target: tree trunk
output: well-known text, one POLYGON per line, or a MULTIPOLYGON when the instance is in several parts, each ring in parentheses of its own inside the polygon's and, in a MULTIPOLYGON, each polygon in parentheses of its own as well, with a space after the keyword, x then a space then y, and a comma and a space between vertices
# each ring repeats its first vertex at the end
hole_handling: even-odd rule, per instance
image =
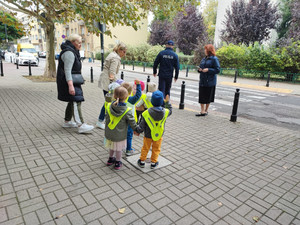
POLYGON ((52 77, 52 78, 56 77, 56 66, 55 61, 54 42, 54 27, 54 23, 49 21, 46 25, 45 23, 45 28, 44 28, 46 39, 46 62, 45 66, 44 75, 46 77, 52 77))

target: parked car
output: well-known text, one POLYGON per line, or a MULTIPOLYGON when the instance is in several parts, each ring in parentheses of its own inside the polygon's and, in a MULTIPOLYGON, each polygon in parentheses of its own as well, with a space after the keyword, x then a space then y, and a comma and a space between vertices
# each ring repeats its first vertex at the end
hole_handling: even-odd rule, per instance
POLYGON ((46 52, 44 51, 40 52, 39 53, 39 58, 46 58, 46 52))
POLYGON ((29 65, 29 60, 31 64, 31 65, 38 66, 39 62, 38 58, 33 55, 32 53, 24 52, 18 52, 20 53, 16 53, 16 56, 14 60, 15 64, 18 63, 20 65, 29 65))

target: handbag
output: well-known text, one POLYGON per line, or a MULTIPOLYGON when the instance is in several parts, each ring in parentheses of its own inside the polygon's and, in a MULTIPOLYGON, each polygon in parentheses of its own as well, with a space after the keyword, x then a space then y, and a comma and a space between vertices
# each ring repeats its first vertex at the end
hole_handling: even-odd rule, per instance
POLYGON ((82 74, 72 74, 73 84, 74 85, 79 85, 84 84, 84 80, 82 74))

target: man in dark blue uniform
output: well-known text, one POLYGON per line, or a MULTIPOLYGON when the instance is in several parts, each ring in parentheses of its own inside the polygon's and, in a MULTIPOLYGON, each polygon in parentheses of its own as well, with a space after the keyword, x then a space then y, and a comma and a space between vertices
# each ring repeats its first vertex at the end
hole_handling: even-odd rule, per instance
POLYGON ((165 99, 167 95, 170 96, 170 91, 172 83, 174 69, 175 69, 175 73, 174 82, 176 82, 178 78, 179 72, 179 62, 178 55, 173 51, 174 43, 172 40, 168 41, 166 45, 166 49, 160 52, 157 56, 154 62, 153 69, 153 74, 155 78, 157 74, 157 69, 158 65, 160 65, 159 70, 158 77, 159 75, 159 83, 158 88, 164 95, 165 99))

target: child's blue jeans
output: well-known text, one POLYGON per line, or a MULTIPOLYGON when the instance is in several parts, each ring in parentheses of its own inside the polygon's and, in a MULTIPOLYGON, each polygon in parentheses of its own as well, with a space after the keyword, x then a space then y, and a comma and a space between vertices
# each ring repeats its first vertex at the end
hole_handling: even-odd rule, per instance
POLYGON ((132 150, 132 143, 133 133, 133 129, 129 126, 128 125, 127 138, 127 146, 126 150, 132 150))

